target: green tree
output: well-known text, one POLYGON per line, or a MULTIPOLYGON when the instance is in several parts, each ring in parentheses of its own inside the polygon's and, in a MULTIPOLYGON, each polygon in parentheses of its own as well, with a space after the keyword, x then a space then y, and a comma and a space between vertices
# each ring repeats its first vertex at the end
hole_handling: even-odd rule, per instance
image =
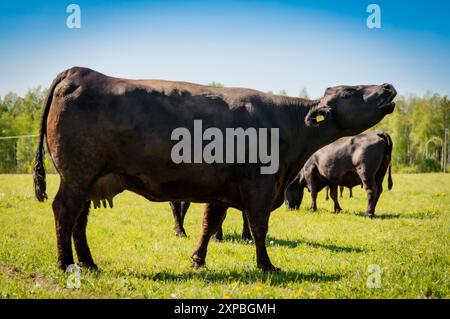
POLYGON ((302 88, 299 93, 298 97, 305 99, 309 99, 310 98, 309 96, 306 88, 302 88))
POLYGON ((225 86, 222 83, 213 81, 214 82, 209 83, 208 86, 216 88, 222 88, 225 86))
POLYGON ((279 91, 278 94, 278 95, 283 96, 288 96, 288 92, 284 89, 283 89, 279 91))

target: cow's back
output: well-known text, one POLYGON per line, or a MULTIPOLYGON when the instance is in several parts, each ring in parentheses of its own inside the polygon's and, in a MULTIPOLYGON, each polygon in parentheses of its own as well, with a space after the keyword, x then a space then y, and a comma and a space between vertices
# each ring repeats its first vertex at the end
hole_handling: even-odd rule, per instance
POLYGON ((346 185, 350 186, 359 184, 360 182, 357 170, 361 170, 369 172, 376 172, 380 166, 385 156, 386 141, 379 136, 378 132, 366 132, 355 136, 344 137, 322 148, 313 155, 315 164, 320 175, 326 178, 332 183, 340 185, 346 185))

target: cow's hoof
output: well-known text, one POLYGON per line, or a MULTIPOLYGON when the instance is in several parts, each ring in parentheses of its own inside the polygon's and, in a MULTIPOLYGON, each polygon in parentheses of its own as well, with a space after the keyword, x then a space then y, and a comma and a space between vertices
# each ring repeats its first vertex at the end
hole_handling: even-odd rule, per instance
POLYGON ((211 237, 213 241, 218 242, 222 242, 223 240, 223 238, 224 237, 215 235, 211 237))
POLYGON ((202 269, 202 268, 206 268, 206 264, 204 263, 200 263, 193 261, 191 265, 191 268, 195 270, 202 269))
POLYGON ((205 260, 196 255, 192 255, 191 258, 192 262, 191 267, 192 269, 197 270, 195 269, 205 268, 206 264, 205 265, 205 260))
POLYGON ((79 267, 87 269, 93 271, 98 271, 99 269, 97 265, 93 262, 88 262, 90 263, 84 262, 79 262, 78 265, 79 267))
POLYGON ((280 268, 276 267, 271 264, 267 264, 269 265, 257 265, 257 267, 261 270, 266 273, 275 273, 283 271, 280 268))
POLYGON ((370 218, 371 218, 371 219, 375 217, 375 214, 366 213, 365 216, 365 217, 370 218))
POLYGON ((334 213, 339 213, 343 210, 340 208, 338 208, 334 210, 334 213))
POLYGON ((314 208, 312 207, 308 210, 311 212, 316 212, 317 210, 317 208, 314 208))
POLYGON ((187 236, 186 232, 184 231, 177 231, 176 234, 177 237, 182 238, 186 238, 187 236))
POLYGON ((242 234, 242 239, 245 241, 253 240, 252 236, 249 234, 242 234))
POLYGON ((68 262, 70 263, 58 261, 57 264, 57 268, 59 268, 61 270, 65 272, 69 266, 73 265, 75 263, 73 262, 68 262))

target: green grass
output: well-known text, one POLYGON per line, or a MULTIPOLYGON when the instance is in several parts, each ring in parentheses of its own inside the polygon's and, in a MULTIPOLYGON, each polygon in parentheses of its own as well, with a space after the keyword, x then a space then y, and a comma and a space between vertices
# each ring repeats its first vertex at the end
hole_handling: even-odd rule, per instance
MULTIPOLYGON (((39 203, 33 198, 31 177, 27 175, 0 175, 0 298, 330 298, 449 298, 449 259, 450 175, 436 174, 398 175, 394 177, 394 189, 383 193, 377 208, 378 217, 372 220, 362 217, 366 204, 364 191, 355 187, 353 199, 349 199, 347 190, 340 202, 344 210, 340 215, 331 213, 332 201, 325 202, 323 191, 319 196, 318 213, 311 213, 306 209, 311 203, 307 192, 301 211, 287 211, 283 206, 273 213, 270 221, 268 251, 273 263, 283 269, 282 273, 264 274, 255 268, 255 245, 240 241, 241 217, 237 211, 230 210, 224 224, 224 243, 211 242, 207 259, 207 269, 191 271, 189 259, 200 233, 202 205, 198 204, 191 206, 186 218, 187 239, 176 238, 172 228, 172 218, 168 203, 153 203, 131 193, 126 192, 116 197, 114 209, 99 209, 91 211, 88 227, 88 236, 94 259, 101 270, 96 272, 83 271, 80 289, 66 289, 67 275, 56 268, 56 249, 54 224, 50 201, 39 203), (367 268, 371 263, 381 267, 381 287, 377 289, 366 288, 367 268)), ((48 179, 49 197, 54 198, 59 178, 52 174, 48 179)))

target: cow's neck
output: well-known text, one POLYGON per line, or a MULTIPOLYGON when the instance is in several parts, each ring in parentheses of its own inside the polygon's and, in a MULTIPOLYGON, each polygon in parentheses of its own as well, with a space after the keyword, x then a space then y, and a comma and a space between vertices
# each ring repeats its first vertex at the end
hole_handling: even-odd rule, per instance
POLYGON ((283 171, 287 174, 284 177, 287 183, 293 179, 310 156, 316 151, 322 147, 345 135, 345 133, 334 122, 326 123, 318 127, 306 127, 305 118, 309 111, 318 106, 319 100, 309 100, 290 98, 281 108, 286 115, 281 117, 288 120, 284 124, 286 128, 284 131, 283 138, 286 142, 285 148, 280 150, 280 169, 282 164, 286 169, 279 171, 283 171))

